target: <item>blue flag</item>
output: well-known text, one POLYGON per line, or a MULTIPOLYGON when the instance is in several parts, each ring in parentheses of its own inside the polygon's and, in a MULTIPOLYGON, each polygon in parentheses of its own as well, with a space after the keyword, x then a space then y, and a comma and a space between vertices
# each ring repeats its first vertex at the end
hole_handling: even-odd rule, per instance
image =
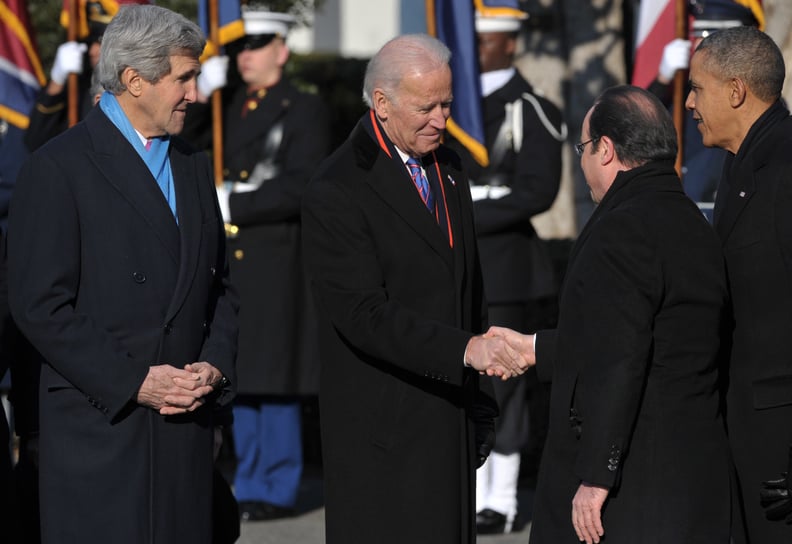
POLYGON ((472 0, 426 0, 427 12, 428 33, 436 37, 452 51, 451 66, 453 77, 453 99, 450 118, 447 127, 449 133, 465 147, 476 161, 483 166, 488 165, 488 156, 484 141, 484 132, 476 34, 474 22, 474 4, 472 0))
MULTIPOLYGON (((241 17, 240 0, 217 0, 218 10, 218 39, 219 43, 215 44, 208 42, 203 56, 210 56, 218 53, 219 48, 244 36, 244 25, 241 17)), ((209 0, 199 0, 198 7, 198 14, 199 24, 208 38, 210 37, 209 20, 209 0)))

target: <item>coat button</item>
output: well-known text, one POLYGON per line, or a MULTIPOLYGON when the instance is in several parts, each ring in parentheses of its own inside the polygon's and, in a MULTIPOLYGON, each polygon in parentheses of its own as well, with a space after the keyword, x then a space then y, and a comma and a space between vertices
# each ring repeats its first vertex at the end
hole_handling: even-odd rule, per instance
POLYGON ((140 272, 134 272, 132 275, 135 282, 141 284, 145 282, 146 280, 146 275, 140 272))
POLYGON ((215 277, 217 272, 215 267, 211 267, 210 270, 211 275, 214 277, 215 277))
POLYGON ((164 326, 164 333, 166 334, 170 334, 172 330, 172 325, 169 323, 164 326))
POLYGON ((244 257, 244 251, 240 249, 238 249, 234 251, 234 255, 235 259, 240 260, 242 260, 244 257))

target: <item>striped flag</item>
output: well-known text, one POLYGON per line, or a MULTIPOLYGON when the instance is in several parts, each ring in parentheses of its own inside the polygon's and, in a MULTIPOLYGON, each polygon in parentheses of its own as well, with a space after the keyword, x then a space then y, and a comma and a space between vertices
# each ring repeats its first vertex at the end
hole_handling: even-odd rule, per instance
MULTIPOLYGON (((201 60, 213 55, 218 54, 219 48, 244 36, 244 25, 241 17, 240 0, 217 0, 218 8, 218 36, 219 44, 213 44, 207 41, 207 45, 201 60)), ((210 35, 209 24, 209 0, 199 0, 198 9, 199 26, 204 30, 207 39, 210 35)))
POLYGON ((474 2, 470 0, 426 0, 428 33, 443 42, 452 51, 451 66, 453 77, 453 99, 450 118, 447 125, 448 132, 465 147, 476 161, 484 167, 488 164, 487 150, 485 146, 477 46, 474 22, 474 2))
POLYGON ((656 77, 662 56, 664 46, 675 38, 675 0, 643 0, 640 5, 637 31, 632 84, 646 89, 656 77))
POLYGON ((21 129, 27 128, 29 121, 28 115, 35 101, 39 89, 47 82, 38 56, 25 0, 0 0, 0 118, 21 129))

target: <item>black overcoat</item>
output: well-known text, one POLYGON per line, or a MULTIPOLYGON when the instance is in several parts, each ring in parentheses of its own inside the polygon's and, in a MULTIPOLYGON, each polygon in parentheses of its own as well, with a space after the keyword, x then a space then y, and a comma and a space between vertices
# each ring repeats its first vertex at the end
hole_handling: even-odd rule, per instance
POLYGON ((727 155, 716 201, 714 226, 722 241, 731 292, 734 322, 727 403, 727 424, 741 491, 750 543, 792 542, 792 525, 766 520, 759 501, 760 484, 763 480, 776 479, 787 468, 789 448, 792 444, 792 358, 788 341, 792 330, 792 155, 792 119, 787 108, 776 102, 750 129, 736 156, 727 155))
POLYGON ((717 237, 693 202, 686 197, 671 162, 649 164, 618 175, 573 248, 561 295, 558 329, 537 334, 537 370, 541 378, 552 377, 550 428, 540 468, 531 537, 531 544, 578 543, 571 521, 572 499, 582 481, 612 489, 603 510, 604 542, 611 544, 729 544, 730 496, 728 447, 720 408, 719 367, 720 336, 727 297, 725 271, 717 237))
MULTIPOLYGON (((234 382, 237 301, 228 281, 223 230, 207 157, 174 138, 169 149, 179 215, 177 224, 157 184, 138 154, 98 106, 80 123, 33 154, 21 169, 11 207, 8 244, 10 308, 20 328, 46 361, 40 376, 40 474, 42 537, 46 543, 97 542, 132 543, 211 542, 213 401, 189 415, 166 417, 133 401, 151 365, 168 363, 177 367, 196 361, 209 361, 234 382)), ((231 393, 225 390, 219 402, 226 402, 231 393)))
POLYGON ((348 140, 324 163, 308 187, 303 206, 303 236, 307 268, 316 297, 320 321, 321 384, 320 401, 326 504, 327 544, 405 544, 458 544, 475 542, 474 486, 477 457, 475 433, 482 437, 493 429, 494 401, 480 389, 490 384, 462 364, 467 341, 484 326, 485 314, 469 191, 456 155, 443 148, 423 160, 425 168, 447 206, 453 244, 423 204, 399 156, 392 159, 365 128, 365 119, 356 127, 348 140))

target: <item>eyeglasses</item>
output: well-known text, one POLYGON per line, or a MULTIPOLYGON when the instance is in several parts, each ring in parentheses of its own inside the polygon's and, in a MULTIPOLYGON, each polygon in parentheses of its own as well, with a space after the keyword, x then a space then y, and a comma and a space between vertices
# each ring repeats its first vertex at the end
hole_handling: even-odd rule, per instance
POLYGON ((586 141, 574 144, 574 147, 578 156, 581 157, 583 154, 586 145, 599 139, 600 138, 592 138, 586 141))

